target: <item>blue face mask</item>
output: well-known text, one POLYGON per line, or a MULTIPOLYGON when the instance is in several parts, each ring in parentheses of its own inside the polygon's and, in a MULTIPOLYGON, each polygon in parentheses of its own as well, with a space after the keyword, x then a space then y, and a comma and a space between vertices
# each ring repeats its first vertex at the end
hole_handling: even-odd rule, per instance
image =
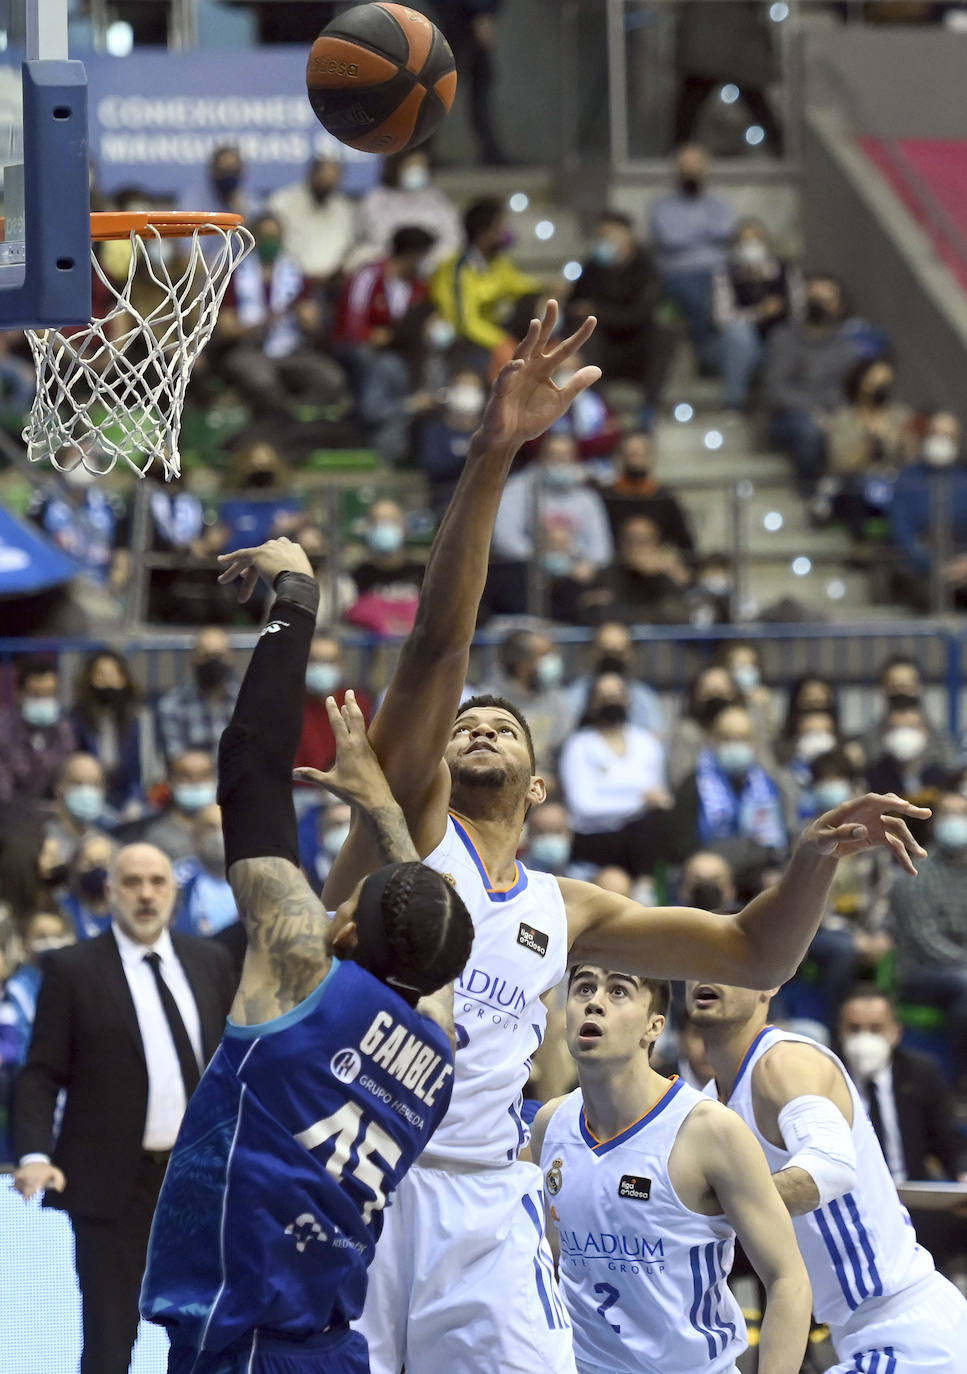
POLYGON ((608 266, 616 264, 618 253, 617 247, 610 239, 597 239, 593 245, 591 251, 591 258, 600 265, 608 266))
POLYGON ((178 809, 191 814, 199 811, 205 807, 214 803, 216 799, 216 783, 211 782, 180 783, 172 786, 172 796, 178 809))
POLYGON ((554 871, 564 866, 569 860, 571 849, 571 841, 566 833, 543 833, 535 836, 529 845, 529 858, 532 863, 548 871, 554 871))
POLYGON ((957 850, 967 847, 967 816, 958 814, 939 815, 934 823, 933 832, 935 840, 942 849, 957 850))
POLYGON ((547 574, 552 577, 565 577, 571 572, 572 562, 570 555, 562 551, 549 551, 543 555, 543 566, 547 574))
POLYGON ((716 747, 715 753, 719 764, 724 771, 731 775, 740 775, 748 771, 752 766, 755 760, 755 753, 752 744, 741 740, 723 742, 716 747))
POLYGON ((307 666, 305 678, 307 690, 313 695, 324 696, 331 694, 338 688, 342 680, 342 673, 338 664, 327 662, 310 662, 307 666))
POLYGON ((820 814, 830 810, 849 800, 853 794, 853 789, 849 781, 842 779, 829 779, 815 784, 812 790, 813 802, 820 814))
POLYGON ((71 816, 80 822, 93 823, 100 818, 104 810, 105 796, 103 789, 93 784, 76 784, 66 788, 63 795, 65 807, 71 816))
POLYGON ((373 552, 387 554, 396 552, 402 547, 404 540, 404 534, 402 528, 395 521, 387 520, 381 520, 371 525, 366 532, 366 541, 373 552))
POLYGON ((546 485, 559 490, 569 490, 580 484, 583 479, 583 473, 581 467, 576 463, 553 463, 543 468, 543 478, 546 485))
POLYGON ((57 699, 48 697, 27 697, 22 700, 20 707, 22 717, 26 724, 35 727, 48 727, 54 725, 60 717, 60 705, 57 699))
POLYGON ((542 688, 550 688, 558 686, 564 678, 564 663, 560 654, 556 652, 547 652, 537 660, 535 667, 535 673, 538 685, 542 688))

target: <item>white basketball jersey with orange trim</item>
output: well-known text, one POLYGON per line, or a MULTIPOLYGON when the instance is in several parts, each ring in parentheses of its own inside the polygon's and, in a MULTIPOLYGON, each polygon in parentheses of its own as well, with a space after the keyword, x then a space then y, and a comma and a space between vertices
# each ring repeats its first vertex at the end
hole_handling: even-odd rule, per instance
MULTIPOLYGON (((848 1324, 853 1331, 861 1323, 864 1303, 881 1316, 887 1299, 898 1297, 935 1271, 930 1253, 919 1245, 907 1210, 900 1201, 888 1167, 862 1101, 844 1066, 830 1050, 802 1036, 767 1025, 754 1039, 743 1060, 727 1105, 738 1113, 757 1136, 773 1174, 788 1167, 792 1154, 773 1145, 758 1132, 753 1105, 752 1084, 755 1066, 766 1052, 783 1040, 807 1044, 833 1060, 843 1073, 853 1104, 852 1136, 857 1158, 856 1183, 853 1190, 808 1214, 793 1218, 796 1237, 812 1283, 814 1311, 818 1319, 830 1325, 835 1344, 838 1331, 848 1324)), ((706 1093, 715 1096, 715 1083, 707 1086, 706 1093)))
POLYGON ((560 1236, 559 1277, 573 1327, 576 1362, 582 1374, 606 1370, 610 1374, 721 1374, 734 1369, 736 1358, 747 1346, 742 1312, 725 1281, 732 1265, 735 1233, 725 1216, 703 1216, 688 1209, 679 1199, 668 1176, 667 1162, 682 1124, 704 1096, 677 1078, 648 1114, 616 1137, 600 1143, 588 1129, 580 1090, 569 1095, 549 1120, 540 1160, 545 1190, 560 1236))
POLYGON ((530 1074, 531 1058, 543 1039, 547 1015, 540 997, 560 982, 566 970, 568 943, 566 910, 556 878, 518 866, 515 881, 507 890, 495 890, 467 831, 457 818, 449 817, 445 837, 424 862, 452 881, 474 921, 475 935, 470 958, 455 988, 455 1015, 460 1041, 450 1108, 428 1147, 434 1156, 489 1166, 514 1160, 529 1135, 521 1117, 522 1089, 530 1074))

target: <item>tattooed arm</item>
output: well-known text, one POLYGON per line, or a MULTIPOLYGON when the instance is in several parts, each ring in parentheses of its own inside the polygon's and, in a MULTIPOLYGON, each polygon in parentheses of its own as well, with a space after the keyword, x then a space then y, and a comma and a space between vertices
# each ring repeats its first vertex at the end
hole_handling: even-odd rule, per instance
MULTIPOLYGON (((327 976, 331 963, 328 914, 299 869, 287 859, 274 857, 240 859, 230 867, 228 875, 249 941, 239 989, 232 1010, 232 1017, 238 1024, 254 1024, 277 1017, 297 1006, 327 976)), ((401 810, 393 798, 366 737, 365 722, 352 693, 348 693, 341 712, 332 697, 326 701, 337 744, 336 763, 328 774, 309 769, 295 770, 300 778, 317 782, 351 805, 367 820, 381 863, 419 860, 401 810)))

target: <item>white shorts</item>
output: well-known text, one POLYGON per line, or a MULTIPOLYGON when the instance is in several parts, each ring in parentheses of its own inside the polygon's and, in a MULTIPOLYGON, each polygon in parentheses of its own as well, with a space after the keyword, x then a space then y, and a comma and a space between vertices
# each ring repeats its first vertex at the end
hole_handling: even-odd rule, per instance
POLYGON ((385 1217, 385 1224, 370 1271, 367 1301, 357 1328, 368 1338, 372 1374, 398 1374, 404 1363, 415 1374, 575 1374, 570 1323, 554 1275, 552 1259, 545 1239, 540 1170, 533 1164, 518 1162, 506 1168, 460 1172, 415 1165, 404 1178, 385 1217))
POLYGON ((840 1362, 826 1374, 963 1374, 967 1348, 967 1301, 955 1286, 939 1273, 917 1285, 917 1291, 907 1303, 901 1293, 896 1299, 897 1310, 881 1314, 860 1329, 836 1340, 835 1345, 840 1362))

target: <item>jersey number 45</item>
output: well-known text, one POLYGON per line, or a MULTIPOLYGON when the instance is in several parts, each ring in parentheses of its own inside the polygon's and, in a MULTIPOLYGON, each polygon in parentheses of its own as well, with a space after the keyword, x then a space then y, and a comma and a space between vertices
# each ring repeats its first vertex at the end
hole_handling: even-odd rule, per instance
POLYGON ((326 1169, 341 1185, 347 1174, 374 1194, 363 1206, 362 1221, 368 1226, 374 1212, 383 1208, 387 1200, 386 1172, 395 1168, 402 1153, 401 1148, 383 1128, 373 1121, 367 1121, 360 1107, 348 1101, 334 1113, 297 1134, 294 1138, 307 1149, 313 1150, 331 1140, 335 1142, 326 1162, 326 1169), (382 1159, 382 1166, 373 1159, 374 1154, 382 1159), (353 1156, 356 1161, 347 1169, 353 1156))

